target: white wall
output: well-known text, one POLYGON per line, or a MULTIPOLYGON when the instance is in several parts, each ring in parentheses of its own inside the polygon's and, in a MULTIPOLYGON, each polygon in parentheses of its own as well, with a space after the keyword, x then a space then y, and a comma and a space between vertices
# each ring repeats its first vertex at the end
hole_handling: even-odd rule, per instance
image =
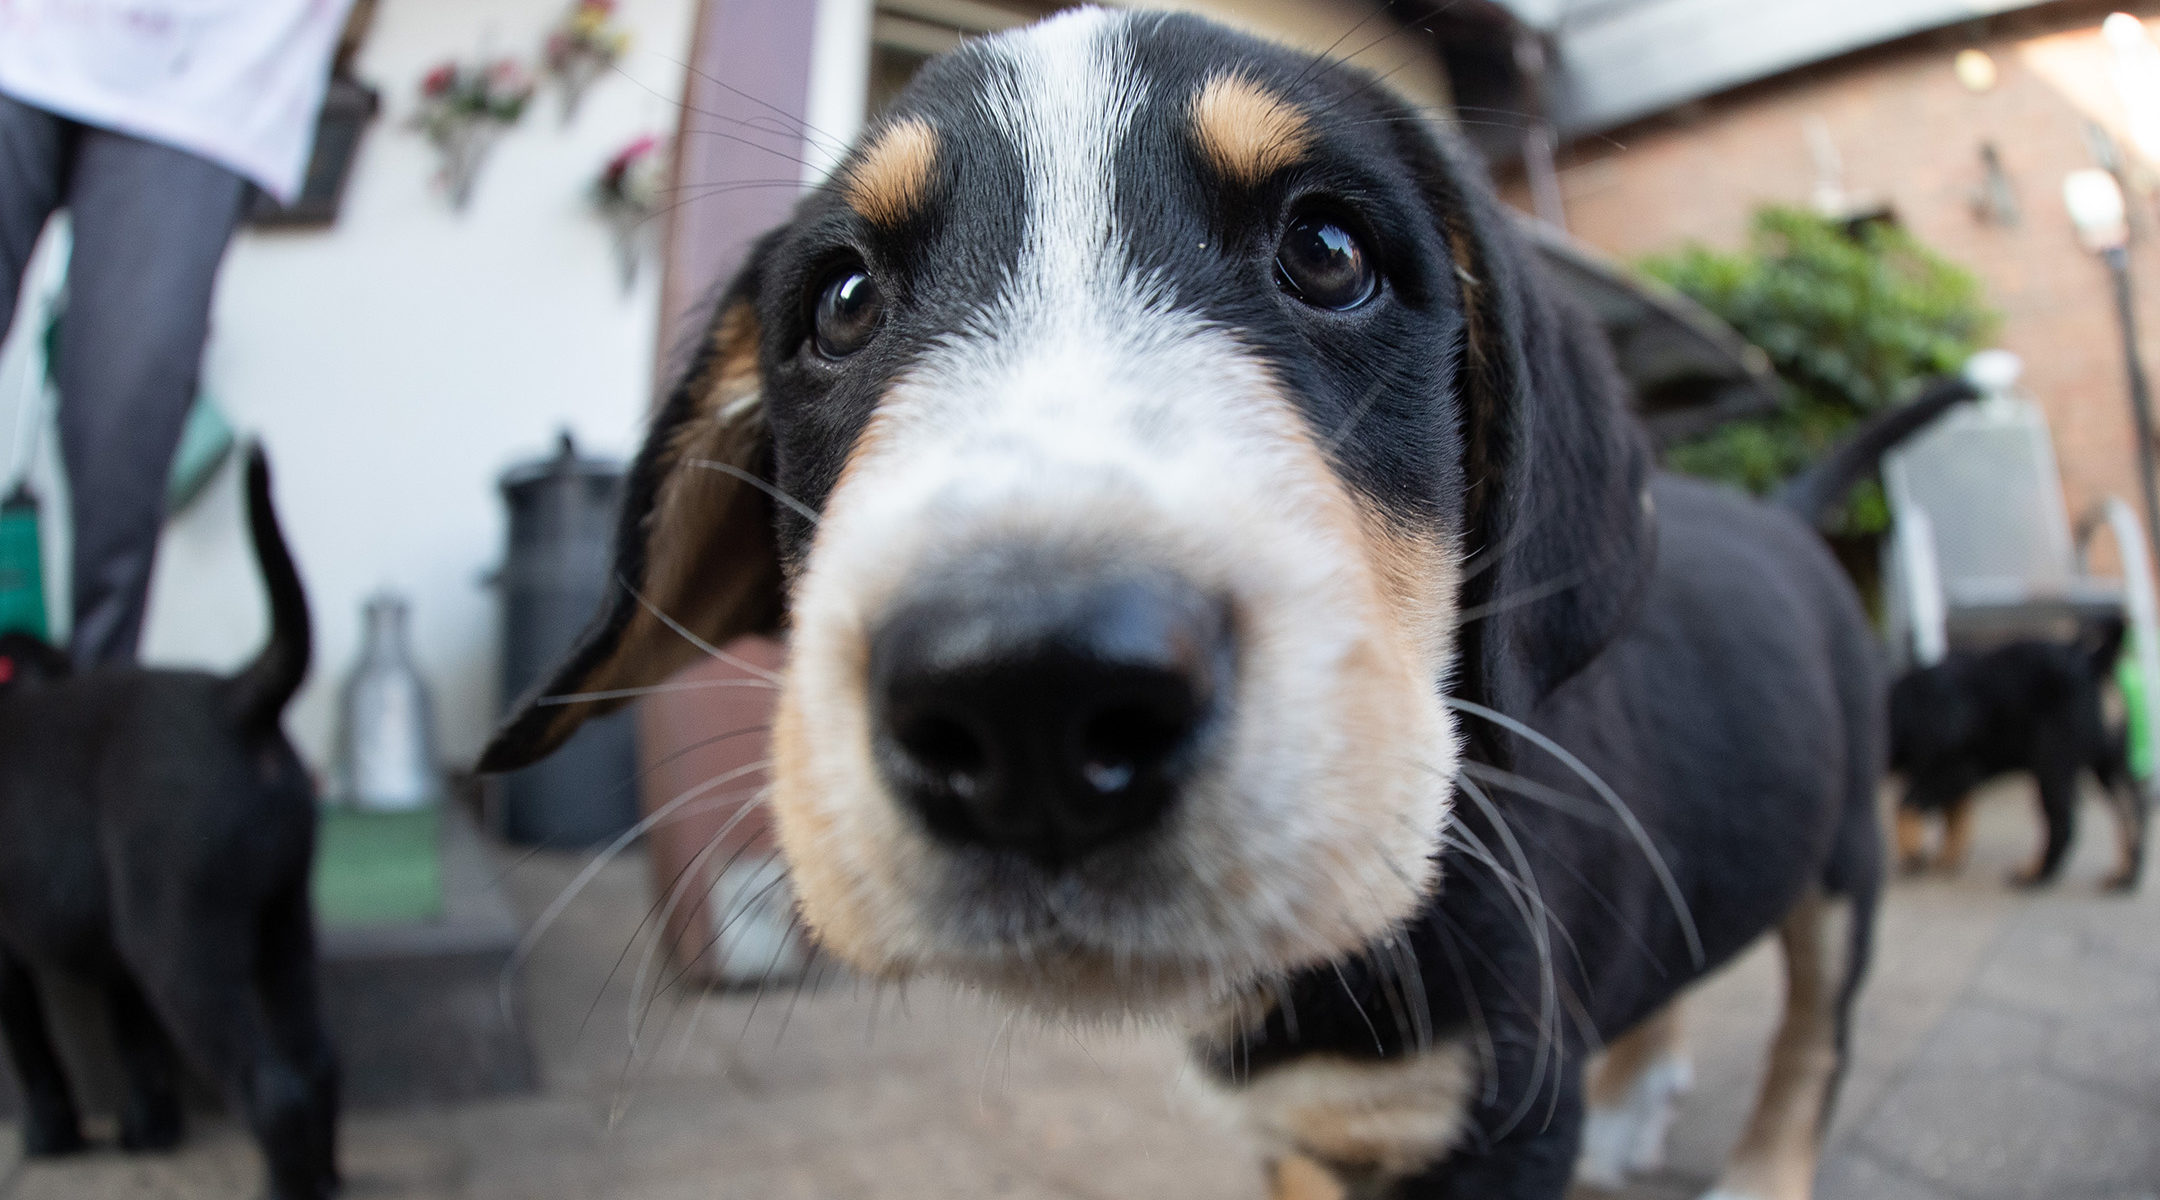
MULTIPOLYGON (((454 214, 434 186, 434 152, 408 124, 418 80, 436 61, 485 49, 535 61, 544 30, 567 6, 560 0, 385 0, 358 72, 383 93, 386 108, 367 133, 339 222, 326 232, 242 233, 223 267, 204 382, 239 427, 261 434, 272 457, 279 509, 310 594, 317 633, 315 668, 287 723, 311 763, 328 764, 337 684, 355 660, 361 601, 376 588, 395 587, 414 603, 414 654, 434 689, 443 751, 453 763, 470 762, 496 714, 497 605, 481 579, 499 560, 504 527, 495 478, 508 463, 550 451, 556 428, 567 425, 587 449, 624 457, 633 449, 650 387, 659 270, 650 261, 631 295, 620 288, 609 231, 589 210, 588 187, 607 157, 638 133, 672 131, 694 8, 692 0, 624 0, 619 11, 635 40, 621 76, 606 76, 588 93, 576 124, 564 129, 556 96, 545 87, 487 164, 468 210, 454 214)), ((245 541, 236 473, 228 467, 208 494, 168 526, 153 590, 146 659, 225 669, 249 658, 265 633, 260 588, 245 541)), ((0 464, 12 457, 17 390, 0 371, 0 464)))
MULTIPOLYGON (((696 6, 694 0, 623 0, 619 13, 636 39, 621 76, 603 77, 568 130, 550 90, 495 150, 467 212, 454 214, 432 183, 434 152, 408 124, 419 77, 445 57, 511 53, 530 61, 566 0, 384 0, 358 70, 385 95, 386 110, 368 130, 338 224, 323 232, 242 233, 223 268, 204 382, 238 425, 263 437, 271 451, 281 515, 310 592, 317 632, 315 670, 288 719, 305 755, 319 767, 329 763, 337 686, 355 658, 361 601, 379 587, 397 588, 414 603, 415 656, 434 687, 443 752, 455 764, 471 760, 496 715, 497 605, 481 579, 499 560, 503 529, 495 478, 508 463, 550 451, 555 429, 568 425, 587 449, 624 457, 633 449, 650 389, 659 270, 650 262, 632 295, 619 289, 609 232, 589 211, 588 188, 604 159, 638 133, 672 131, 696 6)), ((259 586, 245 543, 236 475, 229 467, 195 506, 169 524, 155 582, 144 656, 152 662, 226 669, 251 656, 265 632, 259 586)), ((1372 21, 1369 0, 1125 0, 1137 6, 1194 8, 1320 47, 1351 31, 1364 60, 1422 99, 1443 93, 1420 40, 1372 21)), ((813 111, 859 106, 870 0, 770 0, 820 4, 821 38, 813 111)), ((13 459, 24 338, 0 351, 0 465, 13 459)), ((64 578, 64 536, 48 539, 48 576, 64 578)))

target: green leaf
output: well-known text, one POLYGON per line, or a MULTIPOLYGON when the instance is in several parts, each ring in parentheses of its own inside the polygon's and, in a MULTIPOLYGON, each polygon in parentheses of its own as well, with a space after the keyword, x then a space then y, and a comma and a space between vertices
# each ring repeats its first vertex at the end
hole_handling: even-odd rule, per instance
MULTIPOLYGON (((1757 211, 1746 249, 1730 253, 1692 244, 1642 262, 1643 272, 1701 303, 1767 354, 1785 387, 1784 401, 1769 414, 1728 424, 1668 452, 1666 465, 1683 473, 1727 482, 1761 495, 1811 464, 1861 418, 1905 400, 1925 380, 1955 370, 1994 338, 1999 322, 1974 275, 1925 247, 1901 226, 1869 221, 1857 230, 1803 210, 1774 206, 1757 211)), ((1841 533, 1873 534, 1887 528, 1887 510, 1879 489, 1869 484, 1849 497, 1841 533)))

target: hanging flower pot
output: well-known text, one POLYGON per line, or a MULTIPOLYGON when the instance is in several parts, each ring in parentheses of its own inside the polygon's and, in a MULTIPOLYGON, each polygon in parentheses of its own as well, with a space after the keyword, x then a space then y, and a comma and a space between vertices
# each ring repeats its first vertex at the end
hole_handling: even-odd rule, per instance
POLYGON ((608 160, 594 186, 594 206, 613 233, 622 286, 626 293, 635 285, 654 218, 659 213, 667 183, 668 165, 664 141, 648 134, 632 141, 608 160))
POLYGON ((629 34, 614 20, 616 0, 576 0, 547 36, 543 56, 546 71, 556 84, 562 101, 562 123, 567 126, 573 122, 587 90, 622 57, 629 45, 629 34))
POLYGON ((420 104, 412 123, 426 134, 440 156, 439 178, 455 209, 462 211, 467 205, 478 176, 501 134, 521 119, 534 89, 529 73, 514 61, 506 58, 483 64, 444 62, 432 70, 422 79, 420 104))
POLYGON ((454 209, 463 211, 467 206, 479 172, 500 135, 500 127, 491 121, 467 121, 454 123, 434 135, 441 161, 441 180, 454 209))

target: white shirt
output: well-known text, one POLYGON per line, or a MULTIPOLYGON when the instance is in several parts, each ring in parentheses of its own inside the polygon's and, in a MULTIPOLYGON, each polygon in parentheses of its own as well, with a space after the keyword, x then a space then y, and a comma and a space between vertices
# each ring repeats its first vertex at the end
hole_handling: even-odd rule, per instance
POLYGON ((352 0, 0 0, 0 90, 21 101, 84 122, 184 149, 232 169, 284 201, 293 199, 303 178, 332 52, 352 0))

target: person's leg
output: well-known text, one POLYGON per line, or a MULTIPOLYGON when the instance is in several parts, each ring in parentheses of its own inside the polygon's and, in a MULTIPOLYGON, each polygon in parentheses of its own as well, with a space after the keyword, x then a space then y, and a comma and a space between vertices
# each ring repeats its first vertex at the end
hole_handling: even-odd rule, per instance
POLYGON ((139 640, 171 459, 196 390, 216 272, 247 195, 248 183, 225 168, 182 151, 99 129, 84 130, 66 199, 74 224, 74 245, 58 362, 61 446, 68 475, 74 540, 72 655, 79 666, 134 659, 139 640))
POLYGON ((0 339, 5 339, 11 323, 23 272, 46 221, 59 203, 63 185, 69 128, 63 119, 0 93, 0 339))

